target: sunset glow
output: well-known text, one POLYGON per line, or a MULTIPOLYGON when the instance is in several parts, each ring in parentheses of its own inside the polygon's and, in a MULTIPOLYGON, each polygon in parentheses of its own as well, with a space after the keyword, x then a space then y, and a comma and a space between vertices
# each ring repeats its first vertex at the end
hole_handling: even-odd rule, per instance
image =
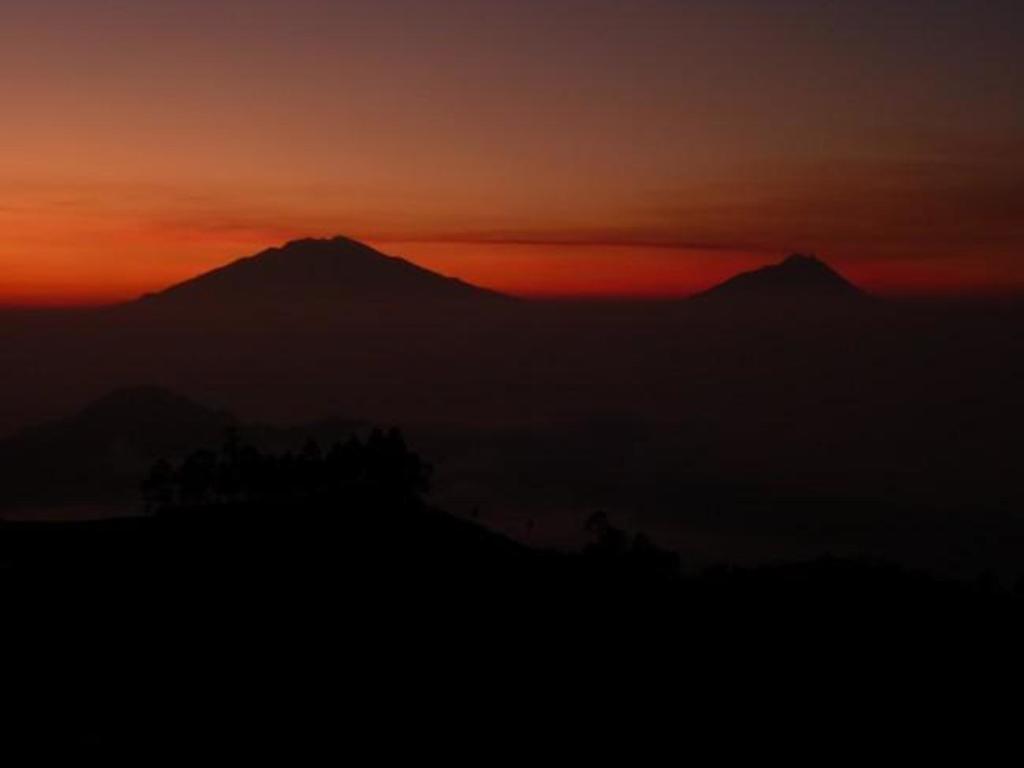
POLYGON ((468 282, 527 296, 682 296, 793 250, 814 250, 870 290, 885 294, 1015 293, 1024 288, 1024 107, 1020 98, 1022 14, 1019 3, 994 1, 963 15, 964 2, 843 3, 675 2, 400 2, 353 3, 177 0, 160 4, 58 0, 44 4, 5 3, 0 10, 3 122, 0 126, 0 305, 93 304, 128 299, 294 238, 345 234, 468 282))

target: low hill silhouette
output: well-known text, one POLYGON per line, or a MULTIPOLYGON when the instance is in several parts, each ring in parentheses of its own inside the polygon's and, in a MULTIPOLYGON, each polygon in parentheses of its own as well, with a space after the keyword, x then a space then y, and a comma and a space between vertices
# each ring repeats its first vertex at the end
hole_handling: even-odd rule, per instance
POLYGON ((226 429, 237 422, 228 412, 209 408, 158 387, 137 387, 115 391, 91 403, 73 415, 25 429, 0 441, 0 487, 5 488, 0 508, 70 504, 110 503, 131 498, 141 478, 155 459, 162 456, 174 456, 200 445, 217 445, 226 429))
POLYGON ((118 389, 92 402, 70 416, 32 426, 0 440, 0 513, 8 513, 13 509, 30 515, 42 511, 60 516, 56 508, 72 505, 74 515, 97 505, 101 514, 124 514, 138 511, 138 487, 156 460, 176 460, 198 449, 213 449, 221 445, 229 431, 267 450, 297 450, 305 439, 337 440, 353 434, 362 425, 351 421, 325 421, 293 428, 241 423, 231 412, 202 405, 191 399, 162 388, 150 386, 118 389))

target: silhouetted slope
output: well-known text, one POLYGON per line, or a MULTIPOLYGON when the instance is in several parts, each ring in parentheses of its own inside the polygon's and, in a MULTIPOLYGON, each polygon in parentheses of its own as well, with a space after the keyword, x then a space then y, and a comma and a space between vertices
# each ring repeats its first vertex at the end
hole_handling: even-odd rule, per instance
POLYGON ((230 431, 260 449, 275 451, 298 451, 310 438, 327 444, 346 439, 365 427, 358 421, 333 419, 290 427, 241 422, 230 412, 209 407, 157 386, 120 389, 96 400, 70 416, 27 428, 0 440, 0 512, 15 508, 28 518, 41 511, 56 515, 55 506, 74 506, 58 517, 92 516, 90 508, 100 504, 99 514, 126 514, 141 508, 138 499, 140 484, 156 460, 175 460, 198 448, 212 450, 222 447, 230 431))
POLYGON ((4 490, 0 507, 72 503, 77 505, 135 499, 139 482, 156 458, 177 455, 198 446, 218 446, 224 437, 225 430, 236 422, 230 413, 205 407, 185 398, 155 387, 140 387, 116 391, 92 403, 73 416, 26 429, 0 441, 0 485, 4 490))
POLYGON ((789 300, 847 299, 867 296, 866 294, 825 263, 813 256, 794 254, 777 264, 740 274, 698 295, 700 299, 746 300, 784 299, 789 300))
POLYGON ((49 746, 93 745, 109 754, 216 753, 257 757, 331 754, 329 750, 378 749, 397 733, 411 736, 418 751, 440 738, 451 755, 453 722, 463 729, 497 728, 506 734, 532 695, 546 708, 535 718, 561 725, 582 714, 588 729, 598 716, 619 724, 644 701, 662 708, 666 688, 718 690, 724 680, 747 680, 757 667, 777 665, 789 681, 881 670, 880 660, 919 666, 928 682, 949 658, 967 658, 971 674, 999 675, 988 663, 1013 647, 1022 600, 988 585, 958 585, 874 562, 827 559, 760 569, 654 574, 604 558, 534 551, 432 509, 398 510, 370 503, 360 508, 267 510, 252 507, 197 509, 191 515, 74 525, 0 525, 0 581, 13 661, 5 690, 35 729, 10 728, 4 746, 26 743, 36 755, 49 746), (45 698, 37 710, 28 709, 32 691, 45 698), (984 642, 983 653, 963 641, 984 642))
POLYGON ((298 309, 340 310, 351 304, 422 304, 510 300, 500 294, 426 270, 400 258, 385 255, 359 242, 343 237, 329 239, 303 239, 241 259, 142 299, 137 304, 141 306, 204 310, 219 308, 249 308, 282 312, 298 309))

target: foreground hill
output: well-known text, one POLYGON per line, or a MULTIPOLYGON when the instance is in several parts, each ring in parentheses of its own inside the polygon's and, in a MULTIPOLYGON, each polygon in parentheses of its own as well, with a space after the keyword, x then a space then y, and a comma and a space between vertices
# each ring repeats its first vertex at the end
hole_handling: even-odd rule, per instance
MULTIPOLYGON (((875 561, 832 559, 754 569, 682 570, 649 540, 598 524, 593 542, 582 553, 564 554, 528 548, 420 502, 359 471, 340 453, 326 460, 337 483, 322 484, 299 463, 287 493, 240 502, 209 494, 200 502, 164 507, 155 517, 75 524, 0 523, 0 588, 7 625, 5 653, 12 661, 4 685, 16 713, 7 717, 6 750, 25 747, 35 756, 69 748, 112 754, 225 754, 248 757, 315 755, 356 747, 381 753, 401 735, 421 753, 424 744, 442 742, 447 756, 467 743, 461 733, 533 731, 536 720, 563 732, 569 715, 584 719, 581 741, 593 744, 593 722, 611 722, 616 730, 644 702, 664 711, 665 691, 694 692, 696 682, 712 692, 767 668, 789 686, 802 674, 819 684, 823 673, 847 695, 840 675, 854 678, 885 660, 899 663, 903 681, 912 662, 933 683, 936 669, 965 655, 964 638, 984 641, 984 651, 970 656, 970 676, 994 677, 995 653, 1019 654, 1014 629, 1021 614, 1021 598, 988 582, 957 584, 875 561)), ((673 705, 665 732, 676 734, 679 708, 673 705)), ((716 712, 735 701, 735 687, 729 685, 716 712)), ((706 710, 709 699, 702 693, 693 705, 706 710)))

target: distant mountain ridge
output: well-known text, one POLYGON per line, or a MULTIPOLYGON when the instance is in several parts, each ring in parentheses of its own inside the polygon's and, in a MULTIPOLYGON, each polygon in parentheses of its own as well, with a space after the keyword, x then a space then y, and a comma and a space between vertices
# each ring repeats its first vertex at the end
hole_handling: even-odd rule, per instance
MULTIPOLYGON (((193 310, 204 312, 241 309, 276 314, 311 310, 319 315, 363 307, 453 307, 506 305, 520 301, 516 298, 431 271, 399 257, 386 255, 367 245, 347 237, 339 236, 327 239, 301 238, 232 262, 142 298, 126 306, 172 311, 193 310)), ((816 256, 796 253, 778 263, 739 274, 693 297, 699 299, 784 300, 805 300, 867 297, 866 293, 816 256)))
POLYGON ((694 297, 701 299, 749 300, 825 300, 862 298, 868 295, 824 262, 812 255, 792 254, 782 262, 739 274, 694 297))

